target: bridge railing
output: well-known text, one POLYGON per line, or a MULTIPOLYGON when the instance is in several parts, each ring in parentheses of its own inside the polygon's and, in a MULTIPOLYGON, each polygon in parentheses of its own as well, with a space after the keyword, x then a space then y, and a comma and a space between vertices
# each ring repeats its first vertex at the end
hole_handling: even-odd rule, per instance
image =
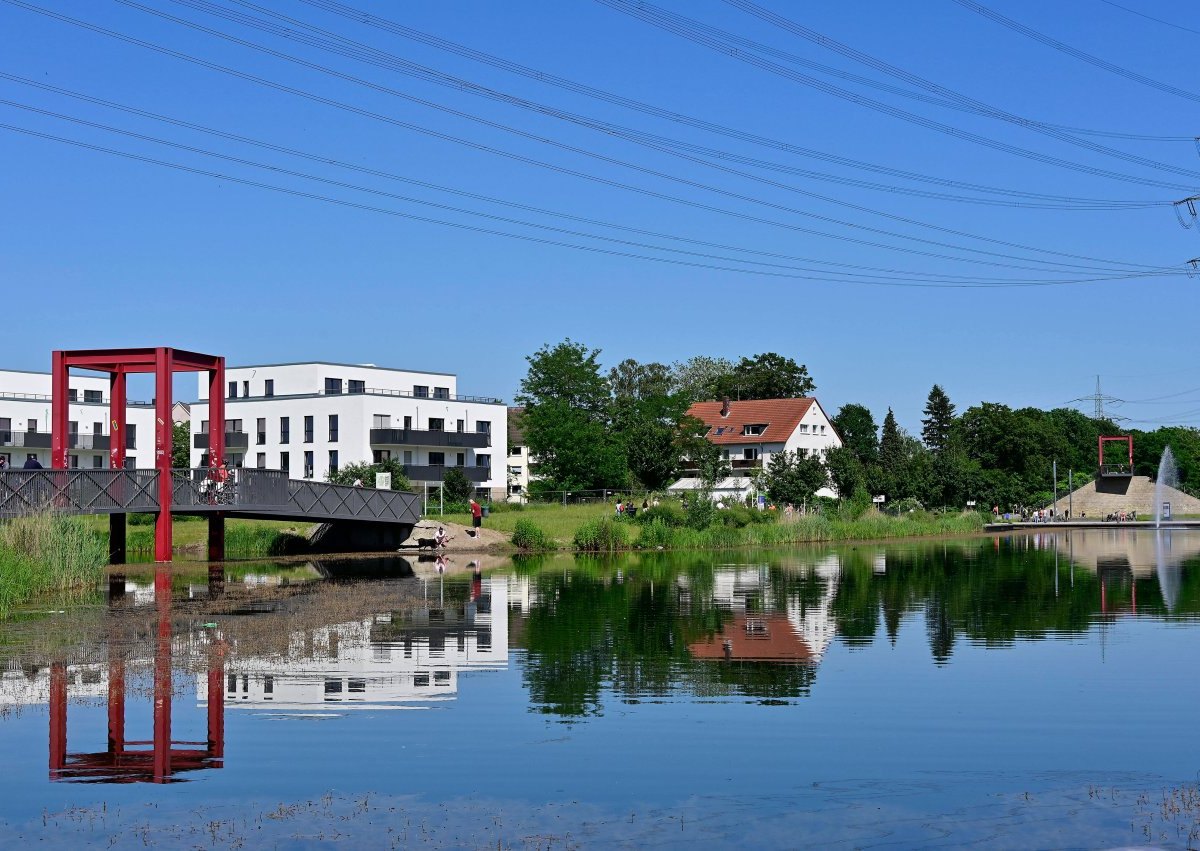
POLYGON ((288 476, 286 472, 274 470, 234 468, 219 472, 204 468, 172 469, 172 507, 177 510, 200 508, 220 510, 221 506, 244 507, 282 508, 288 505, 288 476))
POLYGON ((393 521, 403 523, 411 523, 420 517, 419 497, 413 492, 337 485, 301 480, 288 480, 290 506, 310 515, 322 515, 333 519, 393 521))
POLYGON ((158 511, 157 471, 144 469, 129 470, 113 469, 49 469, 29 470, 0 470, 0 517, 12 517, 47 511, 78 513, 148 512, 158 511))

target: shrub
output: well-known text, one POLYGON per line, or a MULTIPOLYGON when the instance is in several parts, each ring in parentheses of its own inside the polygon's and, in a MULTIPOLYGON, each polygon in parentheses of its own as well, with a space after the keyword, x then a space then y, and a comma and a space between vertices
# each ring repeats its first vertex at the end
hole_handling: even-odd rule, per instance
POLYGON ((522 519, 516 522, 511 540, 513 544, 521 550, 527 552, 541 552, 557 548, 554 540, 542 529, 530 520, 522 519))
POLYGON ((686 516, 686 525, 690 528, 697 530, 703 530, 709 527, 716 518, 717 509, 708 495, 697 494, 693 496, 688 503, 685 510, 686 516))
POLYGON ((473 491, 473 486, 460 467, 451 467, 446 469, 443 482, 444 493, 446 500, 450 502, 461 503, 467 502, 473 491))
POLYGON ((627 526, 616 522, 613 518, 606 516, 601 518, 590 520, 581 525, 575 532, 573 543, 577 550, 589 552, 610 552, 627 547, 629 535, 627 526))
POLYGON ((686 524, 687 516, 682 508, 674 502, 667 502, 649 508, 638 513, 636 518, 639 523, 646 525, 658 522, 668 527, 681 527, 686 524))
POLYGON ((352 486, 356 480, 362 482, 363 487, 374 488, 376 473, 391 473, 392 490, 411 490, 411 484, 404 472, 404 466, 397 459, 388 459, 374 464, 358 463, 347 464, 328 477, 328 481, 333 484, 352 486))
POLYGON ((642 526, 637 541, 638 547, 643 549, 672 548, 675 543, 677 526, 670 525, 659 519, 655 520, 642 526))
POLYGON ((754 509, 750 509, 742 505, 736 504, 728 508, 718 512, 718 518, 723 525, 737 528, 741 528, 750 524, 753 520, 751 515, 761 513, 754 509))

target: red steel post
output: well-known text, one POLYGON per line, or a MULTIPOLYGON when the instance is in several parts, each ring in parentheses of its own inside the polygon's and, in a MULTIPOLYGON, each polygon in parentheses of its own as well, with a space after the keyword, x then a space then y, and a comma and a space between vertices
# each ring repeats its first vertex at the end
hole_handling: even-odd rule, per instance
POLYGON ((108 712, 108 754, 121 754, 125 747, 125 659, 119 655, 120 651, 110 643, 109 676, 107 704, 108 712))
POLYGON ((171 606, 169 567, 158 567, 155 573, 155 598, 159 618, 154 673, 153 734, 153 774, 155 782, 165 782, 171 772, 171 753, 172 659, 170 610, 171 606), (166 593, 160 591, 165 585, 166 593))
POLYGON ((155 561, 168 563, 172 558, 172 516, 171 511, 173 483, 171 473, 173 426, 171 419, 173 403, 173 350, 161 347, 155 350, 155 452, 154 467, 158 471, 159 509, 155 527, 155 561))
POLYGON ((223 640, 217 639, 209 649, 210 654, 207 687, 208 735, 207 749, 209 756, 223 758, 224 742, 224 701, 225 687, 224 682, 225 672, 224 667, 225 645, 223 640))
POLYGON ((55 350, 52 354, 52 413, 50 427, 52 448, 51 457, 51 467, 64 470, 67 466, 69 406, 69 371, 63 351, 55 350))
MULTIPOLYGON (((209 386, 208 390, 209 408, 209 457, 210 477, 215 476, 216 471, 224 460, 225 448, 224 444, 225 436, 225 385, 224 358, 218 358, 214 369, 209 370, 209 386)), ((208 519, 208 561, 223 561, 225 553, 225 519, 222 513, 213 513, 208 519)))
POLYGON ((65 663, 54 661, 51 665, 50 678, 49 768, 52 772, 65 768, 66 754, 67 688, 65 663))

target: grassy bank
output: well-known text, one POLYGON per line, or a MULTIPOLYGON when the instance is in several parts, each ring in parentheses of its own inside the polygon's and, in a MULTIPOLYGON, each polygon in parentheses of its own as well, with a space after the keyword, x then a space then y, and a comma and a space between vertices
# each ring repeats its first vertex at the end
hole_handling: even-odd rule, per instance
MULTIPOLYGON (((289 521, 251 520, 228 518, 226 522, 226 553, 228 557, 251 558, 290 554, 303 551, 299 538, 306 537, 313 524, 289 521)), ((202 556, 206 553, 208 524, 204 518, 176 517, 173 522, 173 548, 176 552, 191 553, 202 556)), ((154 554, 154 515, 130 515, 126 536, 126 547, 131 555, 154 554)), ((107 546, 109 522, 107 515, 82 518, 107 546)))
POLYGON ((48 513, 15 519, 0 525, 0 617, 6 616, 13 608, 41 595, 57 592, 66 592, 91 588, 100 581, 108 555, 106 538, 95 531, 85 518, 53 515, 48 513))
MULTIPOLYGON (((581 505, 528 505, 516 510, 508 505, 492 511, 483 525, 508 534, 520 549, 544 551, 558 549, 597 551, 613 551, 631 549, 715 549, 809 543, 970 534, 981 532, 987 518, 978 513, 942 514, 916 512, 895 517, 870 511, 857 519, 833 515, 784 518, 775 514, 754 517, 768 522, 744 522, 751 513, 744 509, 716 513, 714 522, 702 530, 688 527, 675 502, 667 501, 654 512, 668 516, 646 524, 638 520, 614 519, 612 505, 598 503, 581 505), (733 512, 743 515, 735 521, 733 512)), ((470 516, 454 514, 444 519, 469 525, 470 516)))

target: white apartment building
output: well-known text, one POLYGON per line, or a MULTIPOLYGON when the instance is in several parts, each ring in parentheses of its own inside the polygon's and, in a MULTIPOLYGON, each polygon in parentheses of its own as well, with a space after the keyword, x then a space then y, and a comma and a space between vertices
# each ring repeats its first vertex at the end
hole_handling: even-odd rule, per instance
MULTIPOLYGON (((31 457, 45 468, 51 467, 51 409, 52 377, 50 373, 0 370, 0 457, 8 467, 21 468, 31 457)), ((69 381, 68 466, 74 468, 99 469, 108 468, 110 451, 109 378, 71 375, 69 381)), ((153 466, 154 416, 153 403, 132 402, 127 405, 126 467, 153 466)))
MULTIPOLYGON (((226 369, 225 432, 226 460, 233 465, 286 470, 292 478, 323 480, 345 464, 399 460, 416 489, 442 483, 447 468, 460 467, 481 497, 503 499, 508 487, 503 462, 507 454, 507 407, 499 399, 459 395, 456 375, 350 364, 315 362, 231 367, 226 369)), ((199 401, 191 406, 192 466, 206 466, 209 429, 207 377, 198 380, 199 401)))
POLYGON ((508 409, 508 445, 506 469, 507 491, 508 502, 525 502, 528 497, 528 490, 531 477, 531 457, 528 447, 525 443, 522 422, 524 408, 514 407, 508 409))

